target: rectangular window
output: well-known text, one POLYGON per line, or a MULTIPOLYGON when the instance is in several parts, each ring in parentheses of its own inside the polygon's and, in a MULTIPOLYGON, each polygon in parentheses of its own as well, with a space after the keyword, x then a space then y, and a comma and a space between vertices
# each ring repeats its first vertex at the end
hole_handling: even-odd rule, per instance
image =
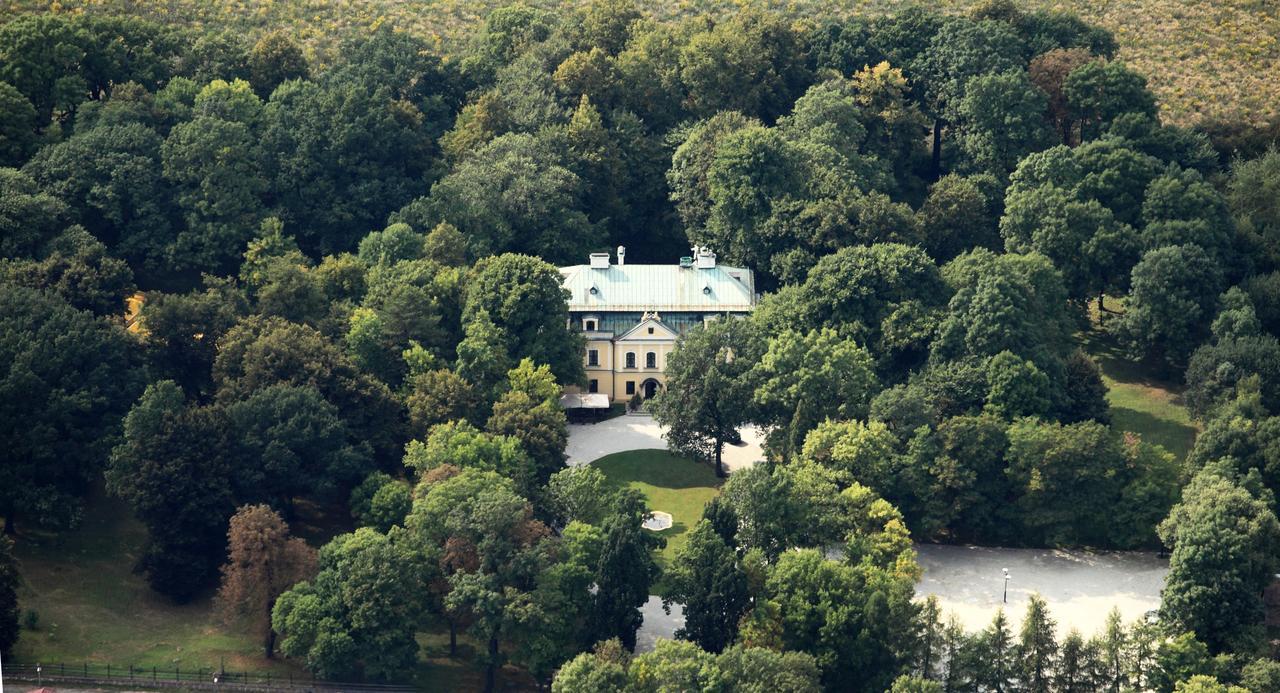
POLYGON ((625 390, 626 394, 631 395, 635 394, 636 389, 634 381, 626 381, 625 386, 625 390))
POLYGON ((597 349, 592 349, 587 351, 588 366, 599 366, 599 353, 597 349))
POLYGON ((636 356, 634 352, 627 352, 625 356, 625 368, 632 369, 636 368, 636 356))
POLYGON ((598 380, 594 379, 590 379, 588 383, 588 393, 598 393, 598 380))
POLYGON ((586 320, 584 329, 587 331, 595 331, 597 324, 595 320, 586 320))

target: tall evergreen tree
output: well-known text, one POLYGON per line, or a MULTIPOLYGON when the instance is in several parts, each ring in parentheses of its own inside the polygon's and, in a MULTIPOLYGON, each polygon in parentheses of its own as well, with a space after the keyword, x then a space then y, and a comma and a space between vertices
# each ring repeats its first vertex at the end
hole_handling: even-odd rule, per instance
POLYGON ((720 653, 735 640, 739 622, 749 607, 750 596, 746 574, 741 570, 734 550, 717 533, 710 522, 703 520, 696 525, 667 573, 668 592, 664 597, 664 607, 674 601, 683 604, 685 624, 676 635, 697 642, 702 648, 714 653, 720 653))
POLYGON ((1027 610, 1021 629, 1020 640, 1016 648, 1017 667, 1019 672, 1020 690, 1030 693, 1047 693, 1052 689, 1054 668, 1056 667, 1058 647, 1055 634, 1055 623, 1049 614, 1045 600, 1039 595, 1031 595, 1027 610))
POLYGON ((659 569, 653 558, 652 550, 665 542, 641 527, 647 511, 640 493, 624 491, 617 496, 614 511, 603 522, 604 539, 596 572, 597 591, 593 598, 591 621, 592 638, 597 641, 618 638, 628 650, 635 650, 636 633, 643 619, 639 609, 648 599, 652 582, 658 575, 659 569))

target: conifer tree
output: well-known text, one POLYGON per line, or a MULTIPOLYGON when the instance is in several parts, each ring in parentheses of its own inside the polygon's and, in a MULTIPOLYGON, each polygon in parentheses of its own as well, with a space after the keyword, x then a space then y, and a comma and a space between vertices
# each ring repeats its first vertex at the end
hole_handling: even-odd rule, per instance
POLYGON ((1055 623, 1050 616, 1044 599, 1038 595, 1031 595, 1026 614, 1021 629, 1020 640, 1016 652, 1021 689, 1030 693, 1048 693, 1052 688, 1053 669, 1056 662, 1058 647, 1054 633, 1055 623))

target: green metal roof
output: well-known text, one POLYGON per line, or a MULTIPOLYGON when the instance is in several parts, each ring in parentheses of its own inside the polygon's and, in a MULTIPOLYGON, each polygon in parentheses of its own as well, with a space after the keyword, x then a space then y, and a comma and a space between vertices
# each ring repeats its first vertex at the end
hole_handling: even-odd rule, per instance
POLYGON ((608 311, 677 311, 744 312, 752 310, 755 303, 753 274, 748 269, 718 265, 711 268, 681 267, 677 265, 610 265, 606 268, 593 268, 587 264, 561 268, 565 287, 572 293, 568 307, 573 312, 608 311))

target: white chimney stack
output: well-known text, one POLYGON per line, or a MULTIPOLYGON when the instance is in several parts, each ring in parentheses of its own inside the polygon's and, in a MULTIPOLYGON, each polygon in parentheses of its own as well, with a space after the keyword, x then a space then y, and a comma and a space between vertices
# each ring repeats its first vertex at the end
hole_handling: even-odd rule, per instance
POLYGON ((696 254, 695 261, 697 269, 711 269, 716 267, 716 255, 708 248, 704 246, 696 248, 696 254))
POLYGON ((617 247, 617 253, 618 265, 621 266, 625 265, 625 247, 621 245, 617 247))

